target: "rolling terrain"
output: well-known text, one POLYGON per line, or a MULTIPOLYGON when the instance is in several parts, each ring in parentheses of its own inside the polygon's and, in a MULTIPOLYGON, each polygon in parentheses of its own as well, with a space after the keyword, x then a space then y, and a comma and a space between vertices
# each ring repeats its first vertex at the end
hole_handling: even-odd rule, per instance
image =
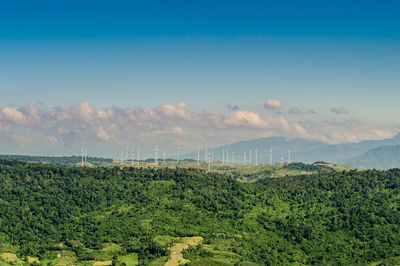
POLYGON ((163 265, 173 258, 173 252, 182 253, 182 258, 191 265, 234 265, 319 264, 336 265, 365 264, 393 259, 399 255, 400 245, 400 170, 380 171, 332 171, 332 166, 323 163, 312 165, 292 164, 284 171, 317 171, 313 173, 290 176, 251 178, 250 167, 248 179, 253 182, 243 182, 243 177, 191 168, 93 167, 79 167, 0 160, 0 260, 7 264, 21 265, 29 261, 45 264, 107 265, 111 264, 144 265, 163 265), (199 239, 192 245, 184 245, 191 239, 199 239))

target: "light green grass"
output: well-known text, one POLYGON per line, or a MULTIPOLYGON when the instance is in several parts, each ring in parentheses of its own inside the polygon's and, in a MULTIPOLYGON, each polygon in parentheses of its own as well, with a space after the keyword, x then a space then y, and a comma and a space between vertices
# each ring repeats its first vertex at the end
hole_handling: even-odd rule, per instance
POLYGON ((11 253, 3 252, 5 253, 1 253, 1 259, 6 262, 15 265, 23 265, 23 261, 16 256, 15 254, 11 253))
POLYGON ((374 262, 367 265, 369 266, 383 266, 396 265, 400 265, 400 256, 396 257, 394 257, 377 262, 374 262))
POLYGON ((4 253, 3 252, 16 254, 18 252, 19 248, 19 246, 14 245, 6 243, 1 243, 0 246, 0 253, 4 253))
POLYGON ((62 258, 63 257, 74 257, 76 256, 75 252, 68 250, 63 250, 60 252, 62 258))
POLYGON ((124 263, 128 266, 134 266, 138 265, 138 254, 136 253, 132 253, 127 255, 121 256, 119 256, 118 259, 119 262, 124 263))
POLYGON ((30 265, 31 264, 35 263, 40 264, 40 260, 39 259, 35 257, 27 256, 27 261, 30 265))
POLYGON ((101 251, 109 253, 116 253, 122 250, 121 246, 117 244, 113 243, 106 243, 104 244, 103 245, 103 249, 102 247, 101 251))
POLYGON ((59 257, 51 261, 51 264, 54 265, 75 265, 76 259, 76 257, 72 257, 66 256, 68 257, 59 257))
POLYGON ((81 262, 77 262, 76 265, 79 266, 91 266, 96 262, 94 261, 79 261, 81 262))
POLYGON ((168 244, 172 243, 176 241, 176 238, 172 237, 168 235, 162 235, 158 236, 155 236, 153 240, 158 244, 162 246, 164 246, 168 244))
POLYGON ((165 257, 161 257, 156 259, 149 263, 149 266, 164 266, 164 265, 168 260, 169 257, 167 256, 163 256, 165 257))

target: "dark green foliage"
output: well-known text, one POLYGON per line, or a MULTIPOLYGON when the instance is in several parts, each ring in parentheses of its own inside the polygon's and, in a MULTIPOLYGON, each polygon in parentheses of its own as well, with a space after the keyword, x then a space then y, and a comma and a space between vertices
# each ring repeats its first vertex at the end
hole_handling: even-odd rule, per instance
POLYGON ((325 172, 329 172, 334 171, 334 169, 326 165, 322 162, 320 163, 310 164, 306 164, 299 162, 295 162, 283 166, 283 169, 294 170, 306 171, 311 172, 316 172, 320 173, 325 172))
POLYGON ((92 260, 95 256, 94 250, 102 249, 102 243, 115 243, 123 247, 115 256, 134 252, 139 254, 140 263, 147 264, 152 260, 169 254, 168 245, 162 246, 154 241, 155 236, 166 235, 177 237, 200 235, 204 238, 204 246, 188 249, 184 254, 196 265, 224 263, 218 260, 212 250, 223 246, 219 254, 226 254, 233 261, 254 262, 260 264, 361 264, 400 256, 400 170, 355 172, 332 172, 315 175, 264 179, 252 184, 239 182, 228 176, 193 169, 107 168, 86 168, 24 163, 10 160, 0 160, 0 230, 1 242, 20 245, 18 256, 38 256, 43 259, 52 257, 61 244, 77 255, 78 260, 92 260))
MULTIPOLYGON (((46 156, 40 156, 18 155, 0 155, 1 160, 2 159, 10 159, 22 161, 37 162, 43 163, 47 163, 63 165, 73 165, 81 162, 82 159, 81 156, 64 156, 60 157, 46 156)), ((92 157, 87 157, 87 162, 92 164, 98 166, 102 165, 106 163, 112 163, 113 160, 108 158, 92 157)))

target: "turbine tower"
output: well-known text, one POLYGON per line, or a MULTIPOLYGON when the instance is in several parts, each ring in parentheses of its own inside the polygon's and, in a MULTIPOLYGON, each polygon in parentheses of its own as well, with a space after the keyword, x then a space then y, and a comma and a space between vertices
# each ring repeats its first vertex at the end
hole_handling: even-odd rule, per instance
POLYGON ((200 148, 198 144, 197 151, 197 164, 199 167, 200 163, 200 148))
POLYGON ((232 154, 232 166, 235 166, 235 155, 234 157, 235 153, 233 151, 232 154))
POLYGON ((252 150, 250 150, 249 153, 249 165, 253 164, 252 163, 252 150))
POLYGON ((284 163, 284 154, 285 153, 281 152, 281 165, 285 164, 284 163))
POLYGON ((292 163, 291 162, 291 153, 289 149, 288 151, 288 164, 292 163))
POLYGON ((165 151, 163 151, 163 164, 165 164, 165 151))
POLYGON ((258 165, 258 148, 256 148, 255 151, 255 165, 258 165))
POLYGON ((138 146, 137 151, 137 166, 140 166, 140 150, 138 146))
POLYGON ((225 158, 225 150, 223 147, 222 152, 222 163, 224 166, 225 158))
POLYGON ((85 146, 85 164, 87 161, 87 148, 85 146))
POLYGON ((158 144, 156 144, 154 150, 154 163, 157 164, 158 164, 158 155, 159 149, 158 148, 158 144))
POLYGON ((227 149, 226 152, 226 164, 229 165, 229 149, 227 149))
POLYGON ((81 167, 83 167, 84 163, 84 150, 83 145, 82 143, 82 148, 81 152, 82 156, 81 163, 81 167))
POLYGON ((176 159, 177 163, 179 163, 180 149, 179 145, 176 146, 177 155, 176 159))
POLYGON ((134 148, 132 145, 131 152, 131 166, 135 165, 134 164, 134 148))
POLYGON ((211 158, 209 157, 211 157, 210 153, 206 154, 208 155, 208 172, 210 172, 210 170, 211 166, 210 168, 211 162, 211 158))
POLYGON ((245 167, 246 163, 246 152, 244 152, 243 160, 243 164, 245 167))
POLYGON ((272 165, 272 147, 270 150, 270 165, 272 165))

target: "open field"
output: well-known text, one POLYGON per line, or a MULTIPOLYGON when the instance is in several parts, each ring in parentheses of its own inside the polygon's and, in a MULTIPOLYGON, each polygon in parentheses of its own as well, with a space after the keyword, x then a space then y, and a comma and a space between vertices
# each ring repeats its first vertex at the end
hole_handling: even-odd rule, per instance
POLYGON ((183 242, 181 243, 177 243, 173 246, 170 248, 171 254, 169 259, 165 264, 165 266, 177 266, 183 264, 185 264, 189 262, 189 260, 183 258, 183 256, 182 252, 192 246, 196 246, 203 242, 203 238, 199 236, 195 237, 186 237, 179 239, 183 242))
POLYGON ((23 261, 16 256, 15 254, 11 253, 2 253, 0 256, 3 261, 14 265, 23 265, 23 261))

